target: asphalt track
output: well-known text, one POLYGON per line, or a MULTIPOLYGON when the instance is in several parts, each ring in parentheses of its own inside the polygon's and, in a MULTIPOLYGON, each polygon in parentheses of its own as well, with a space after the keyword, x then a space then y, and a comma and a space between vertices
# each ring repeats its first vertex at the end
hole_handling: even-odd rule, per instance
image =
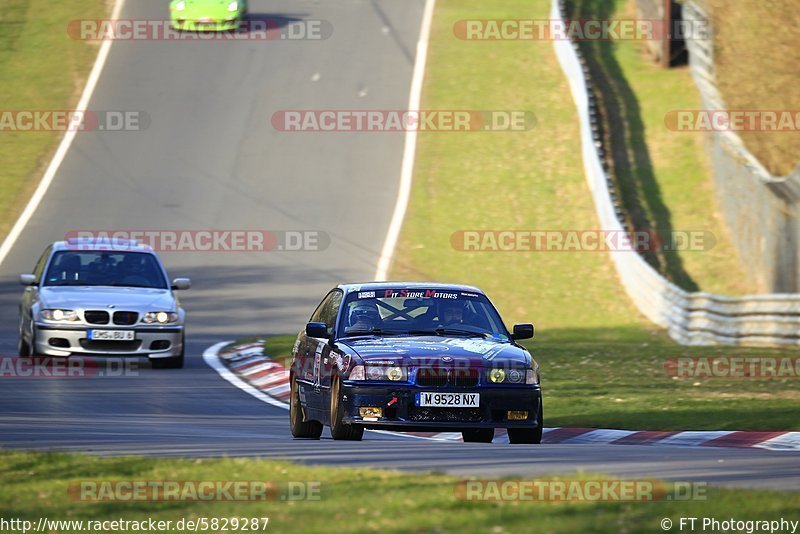
MULTIPOLYGON (((323 252, 223 253, 163 253, 171 276, 190 276, 195 287, 182 298, 190 317, 186 370, 154 371, 144 362, 136 377, 82 379, 3 379, 0 385, 0 444, 3 448, 58 449, 108 455, 132 454, 170 456, 258 456, 295 459, 303 462, 449 472, 475 476, 534 475, 581 470, 633 477, 645 476, 737 486, 800 489, 800 454, 764 450, 586 445, 513 446, 436 442, 371 433, 360 443, 292 441, 285 410, 266 405, 228 384, 203 362, 201 352, 214 343, 243 336, 297 331, 326 290, 338 282, 371 279, 394 207, 403 149, 402 134, 304 134, 275 132, 268 121, 274 111, 284 109, 402 109, 406 106, 424 1, 352 0, 337 2, 253 0, 250 9, 254 16, 292 22, 321 19, 331 22, 335 34, 325 41, 210 43, 186 42, 115 42, 89 109, 146 111, 152 121, 143 132, 86 132, 78 135, 45 198, 0 268, 0 349, 5 356, 16 352, 18 273, 29 271, 45 245, 72 229, 189 229, 322 230, 331 235, 331 246, 323 252)), ((156 19, 166 16, 156 3, 129 1, 122 17, 156 19)))

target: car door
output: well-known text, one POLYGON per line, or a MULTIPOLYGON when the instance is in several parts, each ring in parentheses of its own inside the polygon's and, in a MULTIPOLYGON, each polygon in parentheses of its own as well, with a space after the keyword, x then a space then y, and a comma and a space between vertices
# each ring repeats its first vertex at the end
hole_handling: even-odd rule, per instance
MULTIPOLYGON (((330 347, 327 339, 309 337, 304 331, 301 336, 301 342, 298 348, 298 355, 300 359, 300 371, 302 379, 306 407, 312 411, 319 411, 324 413, 327 408, 321 393, 320 381, 323 357, 327 357, 330 352, 330 347)), ((341 290, 332 290, 323 300, 312 315, 309 322, 319 322, 328 325, 330 320, 332 307, 338 308, 338 304, 341 300, 341 290)))
POLYGON ((33 319, 33 307, 38 302, 39 296, 39 286, 42 280, 46 266, 51 254, 52 246, 48 246, 38 260, 33 270, 36 280, 35 284, 25 287, 21 300, 20 307, 20 327, 30 334, 32 327, 31 323, 33 319))
MULTIPOLYGON (((322 392, 323 402, 325 407, 329 406, 330 399, 329 394, 332 374, 335 363, 335 357, 337 352, 342 353, 336 349, 326 340, 319 349, 318 385, 322 392)), ((325 323, 330 337, 335 334, 336 324, 343 298, 343 291, 337 290, 331 294, 331 298, 328 302, 322 314, 321 321, 325 323)))

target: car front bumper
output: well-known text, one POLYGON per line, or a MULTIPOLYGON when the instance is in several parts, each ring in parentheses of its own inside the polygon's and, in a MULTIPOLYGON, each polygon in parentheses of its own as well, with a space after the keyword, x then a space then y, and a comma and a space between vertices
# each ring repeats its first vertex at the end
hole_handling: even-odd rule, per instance
POLYGON ((522 428, 535 429, 539 426, 538 416, 542 393, 538 386, 518 387, 493 386, 466 389, 428 388, 411 385, 383 386, 366 385, 356 382, 342 381, 342 402, 345 414, 342 422, 363 425, 368 428, 388 428, 405 431, 443 429, 454 431, 479 428, 522 428), (442 393, 480 393, 479 408, 424 408, 415 405, 415 393, 425 391, 434 391, 442 393), (381 407, 384 415, 377 420, 364 420, 359 414, 359 407, 381 407), (511 420, 507 418, 508 411, 523 411, 528 412, 525 420, 511 420))
POLYGON ((244 13, 226 13, 225 18, 202 17, 196 18, 187 18, 175 15, 171 16, 171 26, 174 30, 181 31, 199 32, 208 31, 213 32, 230 31, 238 29, 242 25, 244 13))
POLYGON ((183 349, 184 325, 157 327, 150 326, 125 328, 119 327, 104 328, 90 327, 105 330, 133 330, 135 339, 131 341, 88 341, 88 326, 56 326, 37 323, 33 348, 35 354, 51 356, 89 355, 149 357, 154 358, 167 358, 180 355, 183 349))

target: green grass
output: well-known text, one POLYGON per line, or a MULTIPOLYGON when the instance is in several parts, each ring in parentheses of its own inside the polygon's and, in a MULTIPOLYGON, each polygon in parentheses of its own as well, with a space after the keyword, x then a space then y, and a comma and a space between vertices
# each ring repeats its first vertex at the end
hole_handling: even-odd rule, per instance
MULTIPOLYGON (((729 109, 754 110, 800 110, 800 91, 796 90, 800 82, 800 49, 797 45, 797 3, 793 0, 775 0, 768 2, 756 0, 741 0, 734 2, 723 0, 711 0, 714 28, 715 64, 718 87, 729 109)), ((796 132, 742 132, 741 136, 747 146, 768 170, 777 176, 786 176, 800 164, 800 134, 796 132)))
MULTIPOLYGON (((177 521, 182 518, 269 517, 268 532, 641 532, 661 532, 660 522, 665 516, 677 523, 680 517, 712 517, 768 520, 782 518, 797 520, 800 494, 759 491, 708 489, 706 500, 617 503, 599 503, 467 502, 456 497, 454 487, 459 479, 437 474, 405 474, 389 471, 302 466, 286 462, 246 459, 190 460, 123 458, 104 459, 81 455, 26 453, 0 454, 0 473, 4 482, 0 487, 0 516, 37 522, 39 517, 68 520, 148 519, 177 521), (221 480, 319 483, 319 500, 256 502, 76 502, 66 494, 69 482, 141 480, 221 480)), ((576 478, 597 480, 602 475, 584 475, 576 478)))
MULTIPOLYGON (((55 2, 48 0, 0 0, 0 100, 3 110, 68 110, 76 104, 97 52, 98 45, 70 39, 66 31, 69 20, 81 18, 103 18, 106 13, 104 0, 67 0, 55 2)), ((0 136, 0 159, 3 163, 0 169, 0 237, 6 234, 35 188, 61 137, 62 132, 17 132, 1 131, 0 136)))
MULTIPOLYGON (((542 364, 546 425, 659 429, 800 429, 800 423, 792 411, 797 402, 797 380, 672 380, 663 369, 664 359, 676 356, 793 354, 789 351, 721 347, 711 348, 679 346, 641 316, 624 293, 610 258, 604 253, 547 252, 466 253, 452 249, 449 236, 462 229, 598 229, 594 208, 583 174, 577 118, 569 91, 549 42, 468 42, 452 38, 452 22, 462 19, 549 18, 549 1, 506 0, 490 3, 473 0, 439 0, 434 20, 422 106, 426 109, 532 109, 538 117, 538 127, 527 132, 454 134, 420 133, 411 199, 390 278, 470 283, 485 289, 509 324, 534 321, 538 338, 529 345, 542 364)), ((698 96, 685 70, 662 71, 640 55, 640 44, 624 43, 612 47, 610 61, 617 63, 640 103, 641 123, 652 162, 653 183, 660 192, 675 229, 720 229, 715 221, 703 150, 698 137, 667 133, 662 120, 667 109, 696 107, 698 96)), ((705 289, 734 292, 742 284, 729 246, 723 243, 711 251, 680 255, 683 269, 705 289)), ((626 4, 619 0, 617 16, 625 16, 626 4)))

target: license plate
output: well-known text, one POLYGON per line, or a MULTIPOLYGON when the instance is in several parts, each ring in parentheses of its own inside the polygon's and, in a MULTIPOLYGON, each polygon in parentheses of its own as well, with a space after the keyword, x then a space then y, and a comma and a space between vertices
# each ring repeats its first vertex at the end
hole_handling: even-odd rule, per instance
POLYGON ((135 339, 135 334, 133 330, 104 330, 90 329, 88 332, 88 339, 91 340, 114 341, 131 341, 135 339))
POLYGON ((422 407, 475 408, 479 407, 480 394, 476 393, 448 393, 426 392, 419 392, 415 394, 416 398, 416 405, 422 407))

